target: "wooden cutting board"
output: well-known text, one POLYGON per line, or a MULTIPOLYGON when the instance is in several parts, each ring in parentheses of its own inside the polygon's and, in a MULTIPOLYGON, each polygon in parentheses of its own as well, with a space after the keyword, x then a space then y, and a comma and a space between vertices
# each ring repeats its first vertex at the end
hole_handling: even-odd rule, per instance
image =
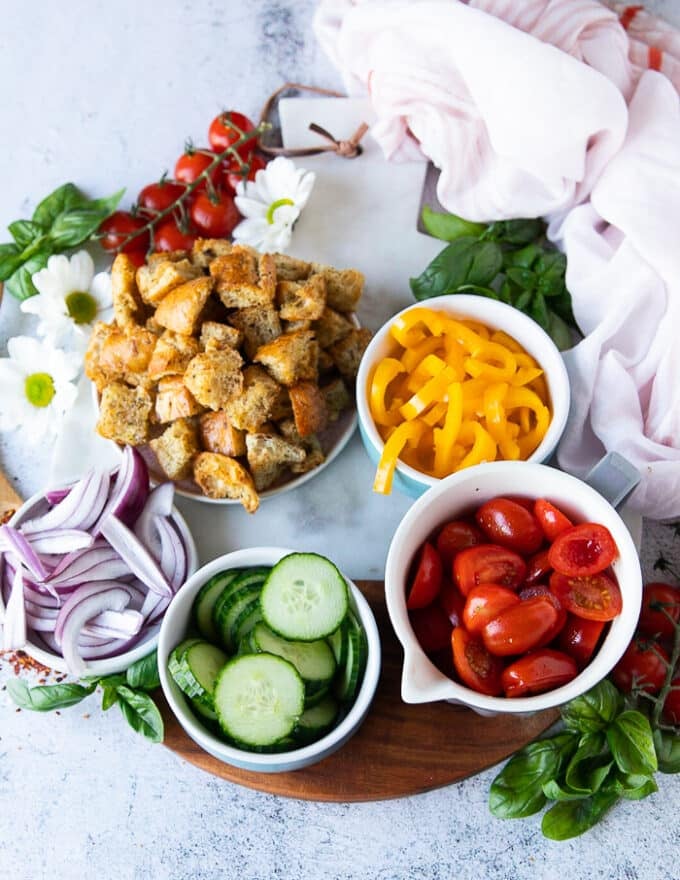
POLYGON ((166 726, 165 745, 192 764, 233 783, 283 796, 308 800, 343 802, 370 801, 407 796, 455 783, 501 761, 545 731, 559 716, 555 709, 528 716, 499 716, 486 719, 469 710, 442 702, 419 705, 404 704, 400 696, 402 650, 390 624, 384 599, 383 582, 359 580, 358 584, 373 609, 380 634, 383 654, 381 674, 375 698, 364 724, 348 743, 332 756, 304 770, 278 774, 254 773, 229 766, 208 755, 185 734, 165 703, 162 710, 166 726))

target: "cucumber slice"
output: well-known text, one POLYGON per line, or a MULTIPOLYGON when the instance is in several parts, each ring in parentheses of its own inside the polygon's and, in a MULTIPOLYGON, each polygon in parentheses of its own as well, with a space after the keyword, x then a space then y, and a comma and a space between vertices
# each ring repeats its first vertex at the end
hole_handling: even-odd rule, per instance
POLYGON ((305 709, 309 708, 317 704, 323 700, 329 692, 331 682, 323 682, 319 683, 311 682, 305 682, 305 709))
POLYGON ((295 737, 303 742, 308 742, 319 738, 333 726, 338 714, 338 704, 332 697, 327 696, 316 705, 306 709, 300 717, 295 732, 295 737))
POLYGON ((180 655, 175 657, 173 652, 169 662, 169 670, 174 680, 184 693, 194 701, 203 703, 211 709, 213 692, 218 674, 228 659, 224 652, 219 648, 207 642, 201 641, 190 646, 180 655))
POLYGON ((290 735, 304 710, 304 685, 293 665, 280 657, 265 653, 254 655, 243 655, 230 660, 219 674, 214 695, 214 703, 221 729, 225 735, 245 746, 252 747, 271 746, 290 735))
POLYGON ((344 666, 340 668, 334 686, 335 696, 342 702, 347 702, 354 699, 358 690, 363 674, 367 657, 367 641, 363 629, 350 610, 348 614, 349 625, 348 630, 347 655, 344 666))
POLYGON ((272 631, 263 621, 254 626, 252 640, 260 651, 280 656, 292 663, 305 682, 324 683, 329 681, 335 673, 336 665, 332 650, 325 640, 318 640, 311 642, 291 641, 282 638, 272 631))
POLYGON ((234 653, 238 647, 233 638, 235 631, 235 623, 244 610, 250 606, 254 600, 258 599, 261 589, 261 581, 248 583, 237 590, 231 592, 224 602, 220 599, 220 608, 216 623, 221 643, 229 653, 234 653))
POLYGON ((217 716, 213 708, 210 707, 205 703, 197 699, 190 699, 191 707, 201 718, 214 723, 217 722, 217 716))
POLYGON ((316 554, 295 553, 285 557, 273 567, 264 585, 260 599, 264 620, 272 630, 284 638, 299 641, 314 641, 330 635, 339 627, 348 610, 348 590, 346 582, 336 567, 326 558, 316 554))
POLYGON ((257 585, 260 590, 270 569, 263 567, 243 570, 238 570, 236 577, 225 586, 214 604, 211 617, 213 626, 216 632, 215 641, 224 641, 220 620, 224 613, 224 609, 232 600, 233 595, 248 586, 257 585))
POLYGON ((234 623, 231 629, 231 641, 233 644, 240 645, 244 638, 251 633, 257 623, 262 620, 262 615, 259 600, 259 595, 253 597, 253 601, 245 607, 234 623))
POLYGON ((350 625, 346 616, 338 629, 329 636, 327 640, 334 654, 336 661, 338 667, 343 666, 345 662, 347 653, 348 631, 350 625))
POLYGON ((235 579, 241 572, 237 569, 222 572, 214 576, 202 587, 193 603, 193 616, 200 634, 209 641, 214 642, 218 641, 218 635, 212 620, 212 615, 214 606, 225 587, 235 579))

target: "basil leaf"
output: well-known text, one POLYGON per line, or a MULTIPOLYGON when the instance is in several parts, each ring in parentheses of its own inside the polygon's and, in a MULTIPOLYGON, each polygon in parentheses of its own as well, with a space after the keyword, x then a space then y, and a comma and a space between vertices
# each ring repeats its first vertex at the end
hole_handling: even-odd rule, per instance
POLYGON ((118 673, 96 679, 94 679, 101 687, 116 687, 119 685, 126 683, 126 678, 124 674, 118 673))
POLYGON ((545 796, 550 800, 560 801, 577 800, 583 799, 584 795, 582 791, 574 791, 567 786, 563 787, 554 779, 546 782, 542 786, 545 796))
POLYGON ((618 779, 621 797, 631 800, 640 800, 656 792, 658 787, 653 777, 648 775, 626 774, 619 774, 618 779))
POLYGON ((546 228, 544 222, 539 219, 517 219, 513 220, 498 221, 489 225, 487 231, 482 237, 509 245, 519 246, 526 245, 542 237, 546 228))
POLYGON ((87 240, 98 228, 102 221, 111 214, 122 197, 124 190, 121 190, 110 197, 89 202, 80 207, 61 214, 55 219, 49 231, 49 237, 60 250, 76 246, 87 240))
POLYGON ((141 659, 128 668, 126 675, 126 679, 127 683, 131 688, 149 691, 160 687, 160 680, 158 670, 157 651, 153 651, 152 653, 141 659))
POLYGON ((11 243, 0 245, 0 281, 6 281, 20 268, 24 261, 24 257, 15 243, 11 243))
POLYGON ((655 772, 659 768, 654 747, 653 735, 649 721, 642 713, 632 710, 627 710, 619 715, 611 724, 607 731, 607 737, 612 754, 618 767, 623 773, 648 775, 655 772))
POLYGON ((107 685, 103 687, 102 700, 102 710, 106 711, 118 702, 118 695, 115 687, 107 685))
POLYGON ((567 262, 565 254, 559 251, 553 250, 549 251, 544 251, 537 261, 535 267, 536 272, 548 280, 559 280, 563 279, 566 271, 567 262))
POLYGON ((157 707, 149 695, 142 692, 135 691, 125 685, 120 685, 116 689, 119 700, 118 701, 121 711, 130 726, 145 737, 155 743, 163 742, 164 729, 163 720, 157 707))
POLYGON ((615 792, 601 791, 591 797, 576 801, 559 802, 546 812, 542 821, 542 831, 545 837, 554 840, 566 840, 580 835, 596 824, 599 820, 619 799, 619 795, 615 792))
POLYGON ((584 733, 591 733, 604 730, 607 726, 616 716, 623 707, 623 700, 613 683, 605 679, 584 694, 572 700, 561 708, 561 715, 567 729, 584 733))
POLYGON ((502 266, 502 251, 494 242, 481 242, 469 237, 464 237, 456 240, 435 257, 421 275, 410 280, 411 289, 416 299, 421 300, 435 296, 454 293, 463 285, 474 285, 486 287, 495 279, 502 266))
POLYGON ((32 281, 32 276, 46 265, 51 252, 47 248, 45 251, 41 251, 33 256, 18 269, 14 273, 7 282, 6 286, 7 290, 11 295, 20 300, 24 300, 37 294, 38 292, 32 281))
POLYGON ((528 311, 529 316, 533 318, 543 329, 547 331, 549 326, 549 319, 548 310, 543 296, 538 292, 533 298, 528 311))
POLYGON ((549 320, 548 333, 559 350, 563 351, 571 348, 574 344, 572 333, 568 326, 562 318, 550 309, 548 314, 549 320))
POLYGON ((73 683, 66 683, 29 688, 24 680, 18 679, 10 679, 7 683, 7 689, 13 701, 22 708, 34 711, 49 711, 75 705, 91 694, 95 690, 96 684, 85 686, 73 683))
POLYGON ((561 734, 551 738, 532 743, 513 756, 493 782, 489 794, 489 808, 492 814, 499 818, 519 818, 528 816, 537 812, 544 806, 546 799, 543 789, 543 784, 556 777, 565 759, 574 749, 577 741, 573 734, 561 734))
POLYGON ((514 307, 521 311, 523 311, 527 308, 533 297, 533 291, 529 290, 523 290, 515 299, 513 303, 514 307))
POLYGON ((612 757, 607 748, 607 742, 604 734, 599 732, 584 735, 579 742, 579 747, 571 759, 565 773, 565 781, 569 788, 576 791, 580 791, 584 794, 592 794, 600 788, 612 765, 612 757))
POLYGON ((553 311, 568 324, 575 327, 577 326, 573 314, 571 296, 566 288, 559 296, 551 298, 550 306, 553 311))
POLYGON ((536 259, 544 253, 543 249, 537 244, 531 243, 520 249, 506 252, 504 255, 504 264, 509 267, 510 266, 525 268, 531 268, 536 259))
POLYGON ((507 277, 519 287, 523 290, 531 290, 535 289, 537 281, 537 275, 529 269, 520 267, 509 267, 506 271, 507 277))
POLYGON ((69 211, 84 204, 87 200, 80 192, 73 183, 66 183, 55 190, 39 203, 34 212, 32 220, 47 232, 58 216, 64 212, 69 211))
POLYGON ((453 214, 444 214, 433 211, 429 206, 425 205, 422 211, 422 223, 429 234, 437 238, 447 241, 451 241, 464 236, 477 237, 486 230, 486 224, 471 222, 453 214))
POLYGON ((44 233, 42 227, 38 224, 31 221, 23 220, 18 220, 8 225, 8 230, 16 243, 22 250, 29 246, 34 240, 41 237, 44 233))
POLYGON ((668 731, 664 731, 656 729, 653 736, 658 763, 658 767, 661 772, 668 774, 680 773, 680 736, 677 736, 668 731))
POLYGON ((499 300, 499 295, 496 291, 489 287, 472 284, 464 284, 456 290, 456 293, 467 293, 494 299, 499 300))

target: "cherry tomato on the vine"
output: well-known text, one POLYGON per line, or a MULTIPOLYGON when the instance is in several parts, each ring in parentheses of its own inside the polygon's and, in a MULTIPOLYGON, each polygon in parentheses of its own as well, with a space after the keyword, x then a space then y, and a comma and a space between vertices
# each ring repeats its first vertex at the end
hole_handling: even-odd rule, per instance
POLYGON ((127 241, 129 237, 144 227, 147 221, 140 217, 134 216, 128 212, 122 211, 116 211, 100 224, 99 231, 103 236, 100 243, 106 251, 121 251, 129 254, 135 252, 147 252, 149 245, 149 232, 144 232, 127 241))
POLYGON ((465 549, 458 553, 454 560, 453 566, 454 580, 465 597, 474 586, 483 583, 494 583, 515 589, 523 582, 526 574, 526 564, 520 555, 506 548, 493 544, 482 544, 465 549))
POLYGON ((680 588, 664 583, 653 582, 645 585, 643 589, 642 604, 638 628, 641 633, 651 636, 659 636, 665 638, 673 638, 675 631, 675 627, 680 617, 680 588))
POLYGON ((632 641, 611 673, 612 678, 619 689, 629 693, 634 686, 651 694, 657 694, 663 685, 667 671, 668 655, 667 651, 656 642, 637 638, 632 641))
POLYGON ((584 576, 594 575, 604 571, 615 560, 617 553, 617 547, 611 534, 605 526, 595 523, 584 523, 568 528, 559 534, 552 544, 549 551, 549 562, 556 571, 569 576, 584 576))
POLYGON ((177 225, 174 220, 170 219, 161 223, 155 230, 154 244, 157 251, 164 251, 190 250, 198 236, 192 231, 183 232, 177 225))
POLYGON ((602 573, 589 576, 579 576, 571 577, 555 571, 550 578, 550 589, 557 597, 564 608, 568 611, 576 615, 587 619, 605 621, 614 619, 622 610, 622 597, 620 589, 615 580, 602 573))
POLYGON ((533 512, 542 529, 548 541, 553 542, 560 534, 573 525, 571 521, 560 509, 545 499, 538 499, 534 504, 533 512))
POLYGON ((463 683, 477 692, 491 696, 496 696, 502 693, 501 677, 503 670, 503 660, 490 654, 479 636, 469 633, 462 627, 457 627, 452 631, 451 640, 454 666, 459 677, 463 683))
POLYGON ((566 622, 559 635, 557 642, 558 648, 573 657, 580 669, 584 668, 593 656, 605 625, 605 621, 588 620, 569 613, 566 622))
MULTIPOLYGON (((208 138, 212 148, 216 152, 222 152, 241 138, 241 132, 245 134, 253 131, 255 126, 245 115, 235 111, 225 111, 214 118, 209 127, 208 138)), ((253 138, 246 141, 235 149, 242 158, 246 159, 255 148, 257 139, 253 138)))
POLYGON ((467 596, 463 613, 463 622, 467 630, 471 633, 481 633, 487 623, 509 608, 520 603, 520 598, 512 589, 495 584, 481 584, 472 588, 467 596))
POLYGON ((206 191, 199 192, 193 201, 189 212, 193 223, 199 232, 210 238, 227 238, 241 219, 241 215, 235 205, 232 196, 221 191, 210 194, 206 191))
POLYGON ((462 550, 485 542, 485 538, 482 532, 474 525, 463 520, 455 520, 445 524, 440 530, 436 539, 436 546, 446 566, 450 566, 456 554, 462 550))
POLYGON ((562 686, 577 676, 578 670, 574 659, 559 651, 545 648, 530 652, 507 666, 502 674, 502 685, 506 697, 514 698, 544 692, 562 686))
POLYGON ((663 717, 666 722, 675 725, 680 725, 680 675, 676 675, 673 679, 671 683, 674 689, 669 692, 664 703, 663 712, 663 717))
POLYGON ((244 180, 254 182, 257 172, 266 168, 267 162, 263 157, 257 154, 252 154, 248 159, 245 166, 240 166, 239 163, 233 161, 228 164, 225 171, 225 179, 230 189, 235 192, 238 184, 244 180))
POLYGON ((162 180, 156 183, 149 184, 140 191, 137 201, 139 208, 147 214, 154 215, 165 210, 182 196, 185 191, 186 187, 182 184, 171 181, 162 180))
MULTIPOLYGON (((185 153, 177 160, 174 171, 176 180, 188 184, 193 183, 210 165, 216 156, 209 151, 195 151, 185 153)), ((210 173, 210 179, 216 186, 219 180, 220 170, 218 166, 210 173)), ((203 181, 198 188, 204 188, 207 182, 203 181)))
POLYGON ((529 554, 535 553, 543 543, 544 537, 543 532, 533 514, 515 501, 502 497, 498 497, 488 501, 479 508, 475 515, 476 522, 486 534, 490 540, 503 546, 520 553, 529 554))

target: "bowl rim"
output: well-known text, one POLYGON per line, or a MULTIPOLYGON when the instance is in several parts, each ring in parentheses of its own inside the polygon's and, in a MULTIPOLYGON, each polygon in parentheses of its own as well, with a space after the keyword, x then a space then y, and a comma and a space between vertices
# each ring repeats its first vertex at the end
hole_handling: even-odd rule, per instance
MULTIPOLYGON (((570 406, 570 383, 563 359, 553 340, 536 322, 520 311, 500 301, 472 294, 452 294, 431 298, 413 303, 390 317, 374 334, 361 360, 356 382, 356 404, 362 435, 380 456, 385 446, 373 419, 368 402, 368 379, 379 358, 378 351, 386 344, 389 330, 396 318, 418 308, 442 311, 480 322, 513 336, 523 349, 534 356, 544 371, 551 397, 552 418, 545 436, 526 462, 540 462, 546 460, 555 449, 566 425, 570 406), (536 353, 540 347, 542 354, 536 353)), ((429 487, 437 486, 442 480, 417 470, 398 459, 395 470, 407 480, 429 487)))
MULTIPOLYGON (((115 656, 87 661, 84 676, 114 674, 126 669, 131 665, 151 653, 157 647, 162 619, 150 631, 148 638, 138 643, 125 653, 115 656)), ((175 504, 172 505, 172 517, 179 529, 187 550, 187 569, 191 577, 198 567, 198 552, 193 536, 185 519, 175 504)), ((71 674, 62 657, 42 648, 27 640, 26 645, 21 649, 30 657, 48 668, 61 673, 71 674)), ((45 500, 46 493, 51 490, 47 489, 31 495, 15 512, 6 524, 15 527, 21 524, 33 507, 45 500)), ((74 485, 79 480, 73 480, 59 484, 59 489, 74 485)), ((0 591, 0 610, 4 612, 5 605, 0 591)))
POLYGON ((203 749, 223 763, 242 768, 248 763, 250 770, 266 772, 274 766, 293 764, 302 765, 313 763, 310 759, 323 759, 336 744, 341 745, 361 724, 375 695, 381 670, 381 646, 379 633, 372 609, 356 584, 342 572, 350 593, 350 601, 354 604, 367 638, 368 649, 363 681, 352 706, 340 723, 317 741, 289 751, 260 753, 237 748, 223 741, 201 724, 186 705, 184 696, 168 672, 167 663, 169 655, 179 642, 171 644, 168 632, 174 615, 186 612, 188 622, 194 597, 210 577, 225 569, 251 565, 273 565, 286 555, 302 551, 273 546, 259 546, 236 550, 215 558, 198 569, 176 593, 162 620, 158 646, 158 669, 163 693, 175 718, 189 736, 203 749))
MULTIPOLYGON (((445 478, 418 498, 403 517, 393 536, 388 552, 385 569, 385 593, 387 609, 393 629, 404 650, 402 673, 402 698, 407 702, 430 702, 450 699, 482 712, 517 714, 541 711, 561 705, 586 692, 606 676, 623 654, 635 631, 642 597, 642 578, 638 552, 630 532, 618 513, 605 498, 589 485, 573 475, 537 462, 489 462, 454 474, 445 478), (570 489, 598 511, 605 511, 605 525, 613 530, 620 555, 612 567, 630 572, 630 583, 627 587, 624 609, 616 621, 615 638, 613 642, 611 628, 595 657, 573 680, 558 688, 533 696, 513 698, 481 694, 449 678, 432 663, 420 646, 409 624, 404 593, 405 569, 402 563, 413 527, 432 502, 447 494, 452 495, 461 484, 475 481, 488 475, 513 477, 518 486, 514 492, 504 487, 499 490, 499 494, 526 494, 526 486, 541 486, 541 477, 546 477, 570 489), (417 687, 410 684, 408 670, 417 663, 426 664, 431 683, 422 699, 417 687), (609 652, 603 652, 609 641, 609 652)), ((450 517, 455 517, 460 509, 471 506, 469 497, 457 505, 452 496, 450 517)), ((544 494, 548 497, 552 494, 549 488, 544 494)))

